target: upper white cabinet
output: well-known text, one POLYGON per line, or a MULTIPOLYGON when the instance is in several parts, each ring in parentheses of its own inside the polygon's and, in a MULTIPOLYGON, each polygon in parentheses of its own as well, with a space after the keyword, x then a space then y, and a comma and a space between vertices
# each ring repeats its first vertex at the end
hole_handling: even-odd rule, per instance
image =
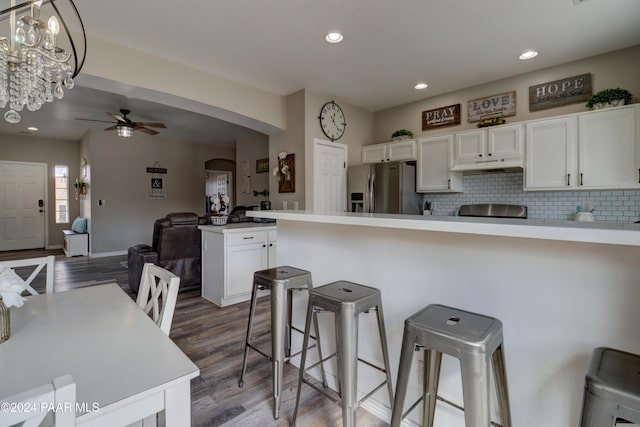
POLYGON ((524 186, 526 190, 601 189, 640 188, 640 128, 640 105, 633 105, 624 107, 595 111, 550 119, 528 122, 526 126, 526 170, 524 186))
POLYGON ((573 116, 529 122, 526 125, 526 160, 524 185, 525 189, 560 189, 573 188, 577 183, 577 118, 573 116))
POLYGON ((523 159, 524 134, 522 123, 512 125, 505 125, 459 133, 455 134, 454 155, 452 170, 475 170, 510 167, 523 167, 523 159))
POLYGON ((405 140, 403 141, 393 142, 364 146, 362 150, 362 159, 363 163, 377 163, 395 161, 399 161, 416 160, 416 140, 405 140))
POLYGON ((640 187, 639 179, 638 140, 636 133, 639 120, 637 118, 640 108, 636 107, 600 111, 582 114, 578 116, 578 144, 579 186, 587 188, 635 188, 640 187))
POLYGON ((458 192, 462 191, 462 177, 460 173, 452 172, 450 169, 452 165, 452 155, 453 135, 444 135, 436 137, 419 139, 417 143, 418 156, 416 174, 416 192, 458 192))

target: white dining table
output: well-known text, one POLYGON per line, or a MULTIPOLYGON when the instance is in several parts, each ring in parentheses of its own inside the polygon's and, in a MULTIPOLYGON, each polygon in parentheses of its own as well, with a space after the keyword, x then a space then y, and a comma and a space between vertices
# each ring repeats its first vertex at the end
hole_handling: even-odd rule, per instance
POLYGON ((114 427, 128 425, 164 410, 167 426, 189 426, 191 415, 190 380, 199 375, 199 368, 155 324, 116 283, 28 297, 23 307, 11 309, 11 337, 0 345, 0 400, 51 382, 55 378, 65 374, 71 374, 76 383, 77 425, 114 427))

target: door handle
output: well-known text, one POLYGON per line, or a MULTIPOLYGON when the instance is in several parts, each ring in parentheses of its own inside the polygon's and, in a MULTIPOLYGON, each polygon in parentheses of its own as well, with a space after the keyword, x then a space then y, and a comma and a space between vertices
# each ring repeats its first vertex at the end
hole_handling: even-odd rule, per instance
POLYGON ((570 186, 570 173, 568 173, 567 176, 567 186, 570 186))

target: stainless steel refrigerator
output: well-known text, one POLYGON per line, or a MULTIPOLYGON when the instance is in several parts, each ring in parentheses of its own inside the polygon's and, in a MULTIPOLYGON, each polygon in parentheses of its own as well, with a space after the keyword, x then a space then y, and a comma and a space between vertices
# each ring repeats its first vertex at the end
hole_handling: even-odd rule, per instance
POLYGON ((351 212, 409 214, 421 214, 422 196, 416 192, 416 169, 415 162, 388 162, 349 167, 347 180, 349 204, 348 209, 351 212))

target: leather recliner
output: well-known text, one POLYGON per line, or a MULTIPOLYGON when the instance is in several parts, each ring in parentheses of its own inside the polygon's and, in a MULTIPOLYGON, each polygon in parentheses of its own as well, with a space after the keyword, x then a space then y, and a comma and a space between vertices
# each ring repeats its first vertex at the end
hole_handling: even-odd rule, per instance
POLYGON ((152 246, 141 244, 133 246, 128 249, 128 275, 130 288, 137 294, 140 284, 143 267, 145 263, 153 263, 172 272, 180 277, 180 288, 199 286, 201 282, 201 232, 197 226, 209 224, 207 217, 201 217, 194 213, 189 212, 169 213, 165 218, 158 219, 154 223, 152 246))

